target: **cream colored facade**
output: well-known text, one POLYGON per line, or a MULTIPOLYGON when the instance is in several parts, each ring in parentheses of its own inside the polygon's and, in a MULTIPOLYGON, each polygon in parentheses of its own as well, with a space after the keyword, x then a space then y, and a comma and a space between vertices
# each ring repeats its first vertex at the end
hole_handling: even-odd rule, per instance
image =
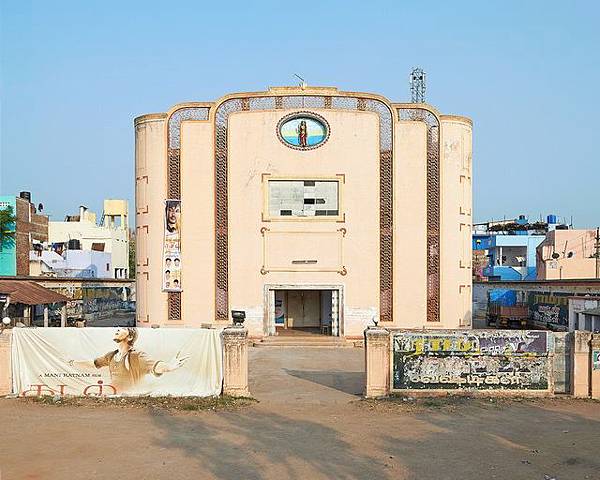
POLYGON ((126 200, 116 199, 105 199, 103 207, 103 216, 98 226, 96 213, 90 211, 82 205, 78 216, 70 216, 67 221, 58 222, 54 221, 49 222, 49 243, 65 243, 73 239, 79 240, 82 250, 92 250, 92 244, 104 244, 104 252, 111 253, 111 265, 112 271, 110 276, 114 278, 129 278, 129 239, 128 216, 128 204, 126 200))
MULTIPOLYGON (((137 316, 138 326, 178 326, 225 325, 230 322, 229 310, 244 310, 250 336, 258 337, 279 332, 275 319, 280 297, 288 310, 298 291, 307 299, 314 290, 321 292, 320 305, 331 319, 328 334, 358 338, 375 317, 384 325, 408 328, 462 328, 471 326, 471 149, 472 123, 465 117, 442 115, 426 104, 397 104, 375 94, 343 92, 323 87, 279 87, 263 92, 228 95, 215 102, 178 104, 167 113, 144 115, 135 119, 136 157, 137 316), (272 216, 269 205, 272 181, 337 182, 338 210, 330 216, 296 217, 272 216), (163 252, 165 199, 181 200, 181 293, 163 291, 163 252), (311 149, 292 149, 276 133, 285 116, 315 115, 327 122, 329 138, 319 146, 311 149)), ((285 324, 292 327, 290 311, 285 324)))
POLYGON ((545 239, 537 248, 537 280, 596 278, 596 260, 595 256, 596 230, 569 230, 555 230, 548 232, 545 239))

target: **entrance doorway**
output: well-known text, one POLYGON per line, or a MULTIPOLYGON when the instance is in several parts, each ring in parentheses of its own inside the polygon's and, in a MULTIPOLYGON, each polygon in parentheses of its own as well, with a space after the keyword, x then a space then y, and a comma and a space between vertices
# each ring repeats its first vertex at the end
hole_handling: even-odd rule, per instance
POLYGON ((267 335, 313 335, 340 336, 339 319, 340 289, 310 288, 268 288, 269 303, 269 311, 267 317, 266 330, 267 335))

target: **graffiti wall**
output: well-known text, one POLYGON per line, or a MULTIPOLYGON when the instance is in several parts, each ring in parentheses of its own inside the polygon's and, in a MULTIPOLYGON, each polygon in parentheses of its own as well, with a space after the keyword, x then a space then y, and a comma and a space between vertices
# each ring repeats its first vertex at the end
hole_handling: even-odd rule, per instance
POLYGON ((548 332, 538 331, 481 330, 477 331, 447 331, 419 333, 415 332, 394 332, 392 341, 393 357, 392 385, 394 390, 423 389, 496 389, 519 390, 545 390, 549 388, 548 332))
POLYGON ((558 331, 567 331, 569 314, 568 309, 568 298, 571 294, 565 293, 535 292, 528 292, 528 302, 530 319, 534 328, 546 328, 558 331))
POLYGON ((92 284, 88 285, 49 285, 47 287, 64 295, 69 298, 66 305, 67 309, 67 316, 69 320, 85 320, 92 321, 98 319, 134 312, 135 308, 134 294, 132 286, 109 286, 92 284))

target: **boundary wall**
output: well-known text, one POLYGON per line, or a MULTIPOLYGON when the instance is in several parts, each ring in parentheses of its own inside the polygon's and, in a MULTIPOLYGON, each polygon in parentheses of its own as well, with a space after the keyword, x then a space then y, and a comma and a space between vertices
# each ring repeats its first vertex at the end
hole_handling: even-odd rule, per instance
POLYGON ((477 393, 489 395, 549 396, 559 394, 569 394, 575 397, 600 399, 600 335, 582 331, 568 333, 537 330, 407 330, 370 327, 364 331, 365 338, 366 398, 384 397, 395 394, 426 395, 443 395, 449 393, 477 393))
MULTIPOLYGON (((248 344, 247 340, 248 332, 246 328, 240 327, 227 327, 222 330, 223 374, 223 382, 221 394, 237 397, 250 397, 248 386, 248 344)), ((0 396, 15 395, 13 391, 11 354, 12 338, 12 329, 6 329, 0 332, 0 396)))

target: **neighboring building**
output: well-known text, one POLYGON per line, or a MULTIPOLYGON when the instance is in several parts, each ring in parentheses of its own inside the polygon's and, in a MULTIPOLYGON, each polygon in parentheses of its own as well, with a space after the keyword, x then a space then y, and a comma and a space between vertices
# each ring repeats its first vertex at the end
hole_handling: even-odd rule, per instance
POLYGON ((206 323, 223 326, 230 322, 230 310, 244 310, 251 337, 274 335, 297 329, 344 337, 362 338, 364 328, 378 319, 381 326, 412 328, 454 328, 471 326, 471 151, 472 123, 468 118, 441 114, 428 105, 394 103, 376 94, 339 92, 335 87, 278 87, 265 92, 231 94, 213 102, 179 104, 166 113, 144 115, 135 119, 136 169, 137 325, 196 326, 206 323))
POLYGON ((33 281, 4 280, 0 278, 0 306, 2 318, 9 317, 11 326, 49 326, 52 319, 56 318, 58 325, 66 326, 67 316, 67 303, 70 299, 60 293, 47 289, 33 281))
POLYGON ((600 332, 600 297, 596 296, 575 296, 569 298, 569 331, 582 330, 596 332, 600 332))
POLYGON ((65 252, 64 258, 67 263, 63 268, 75 270, 91 270, 95 276, 103 278, 129 278, 129 249, 128 206, 126 200, 113 200, 109 199, 104 201, 104 210, 99 226, 95 213, 90 211, 84 206, 80 207, 79 215, 68 215, 63 222, 51 221, 49 225, 49 239, 53 249, 60 253, 65 252))
POLYGON ((38 212, 36 208, 31 202, 31 193, 22 191, 19 196, 0 196, 0 210, 11 206, 16 217, 15 233, 15 242, 5 242, 0 251, 0 276, 25 276, 30 275, 29 264, 29 254, 34 248, 41 249, 43 244, 48 242, 48 217, 38 212))
POLYGON ((53 250, 33 251, 30 254, 30 274, 33 276, 47 276, 71 278, 114 278, 111 260, 111 254, 107 252, 88 250, 71 249, 63 251, 62 255, 53 250))
POLYGON ((475 224, 473 230, 473 275, 476 280, 500 280, 505 281, 536 280, 536 247, 545 239, 546 231, 555 229, 558 224, 556 215, 549 215, 546 222, 538 222, 530 223, 525 215, 520 215, 517 219, 475 224))
POLYGON ((545 240, 537 247, 537 279, 541 280, 560 279, 575 279, 598 278, 596 262, 597 247, 596 230, 562 230, 557 229, 547 233, 545 240))

